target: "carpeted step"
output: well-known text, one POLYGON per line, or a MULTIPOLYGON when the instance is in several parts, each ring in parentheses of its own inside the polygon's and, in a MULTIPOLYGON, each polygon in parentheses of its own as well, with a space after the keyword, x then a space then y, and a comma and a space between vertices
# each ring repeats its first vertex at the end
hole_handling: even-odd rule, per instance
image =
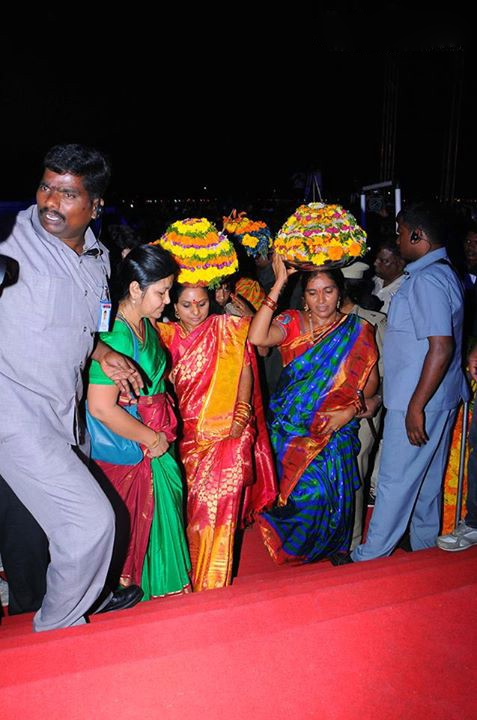
MULTIPOLYGON (((459 567, 463 567, 462 572, 465 578, 467 571, 472 578, 472 570, 468 565, 476 565, 477 547, 462 553, 445 553, 436 548, 413 553, 397 551, 391 557, 335 568, 328 561, 298 566, 276 566, 271 560, 262 542, 259 529, 255 526, 246 531, 242 549, 242 559, 238 574, 231 587, 183 596, 163 598, 139 604, 131 611, 139 622, 139 615, 148 615, 159 611, 167 617, 195 612, 206 612, 228 607, 232 604, 251 604, 260 602, 265 598, 298 595, 305 595, 320 588, 341 588, 342 593, 353 592, 354 585, 367 581, 381 585, 391 582, 393 577, 401 577, 403 587, 413 583, 415 574, 417 583, 413 586, 421 591, 431 592, 437 579, 449 571, 455 579, 459 567), (423 573, 428 585, 424 588, 420 577, 423 573), (262 566, 261 573, 249 571, 262 566), (437 567, 437 575, 432 571, 437 567)), ((22 636, 28 644, 31 634, 32 614, 4 618, 0 630, 0 638, 19 641, 22 636)), ((92 624, 118 622, 118 612, 92 617, 92 624)))
POLYGON ((474 587, 455 592, 443 592, 440 597, 429 597, 322 622, 313 621, 313 607, 297 607, 293 616, 279 605, 260 608, 252 615, 244 608, 210 618, 191 616, 188 621, 161 624, 159 620, 144 627, 117 628, 110 636, 99 635, 93 626, 86 632, 72 632, 67 639, 51 642, 34 667, 33 659, 20 652, 17 658, 23 671, 16 676, 7 671, 0 701, 5 719, 34 717, 38 720, 75 720, 120 718, 126 720, 194 720, 198 718, 240 720, 250 716, 258 720, 314 720, 361 720, 365 718, 384 720, 460 720, 473 717, 472 685, 473 645, 476 624, 475 591, 474 587), (309 622, 292 623, 299 612, 310 617, 309 622), (458 655, 460 672, 452 672, 458 655), (460 614, 467 608, 463 621, 460 614))
MULTIPOLYGON (((252 614, 256 607, 268 603, 278 603, 285 607, 295 608, 302 603, 314 602, 316 618, 326 619, 363 611, 370 607, 382 607, 442 592, 443 588, 453 589, 477 583, 477 566, 474 552, 465 555, 454 558, 454 563, 449 563, 443 553, 437 555, 444 564, 437 563, 433 553, 426 564, 425 558, 419 558, 406 564, 393 562, 392 558, 385 561, 373 561, 365 565, 375 565, 374 572, 355 572, 360 567, 348 566, 333 569, 327 573, 326 581, 318 566, 314 566, 315 573, 297 574, 293 579, 267 583, 265 578, 254 585, 228 588, 185 596, 165 598, 142 603, 131 610, 91 617, 91 626, 105 632, 132 625, 146 625, 151 622, 166 622, 188 617, 192 614, 200 615, 227 612, 247 606, 252 614)), ((28 646, 32 642, 43 644, 61 633, 68 635, 69 629, 32 636, 30 628, 31 616, 28 623, 22 617, 23 622, 11 626, 2 643, 5 650, 11 643, 28 646)))
MULTIPOLYGON (((283 566, 276 572, 245 576, 235 579, 234 584, 230 587, 184 596, 176 596, 154 600, 140 604, 134 609, 135 613, 156 613, 158 603, 164 612, 171 613, 189 612, 189 608, 201 611, 227 606, 232 602, 259 602, 262 596, 278 596, 284 594, 305 593, 320 587, 327 588, 352 585, 357 582, 380 580, 383 584, 390 578, 403 575, 403 581, 425 573, 426 578, 439 577, 449 569, 455 576, 458 566, 465 575, 477 562, 477 547, 457 556, 434 549, 413 553, 396 554, 391 557, 339 567, 334 567, 328 562, 289 567, 283 566)), ((16 635, 31 634, 32 613, 4 618, 0 631, 0 638, 5 630, 16 635)), ((113 620, 118 617, 117 613, 92 617, 92 622, 103 620, 113 620)))
MULTIPOLYGON (((141 603, 133 609, 134 617, 160 611, 168 615, 179 615, 191 612, 205 612, 236 604, 255 603, 267 598, 303 594, 320 589, 340 589, 344 592, 351 592, 354 585, 368 582, 372 585, 384 586, 400 577, 403 588, 411 584, 420 591, 431 592, 436 583, 449 572, 456 582, 475 576, 477 547, 457 555, 434 549, 412 553, 404 553, 381 559, 334 568, 328 561, 301 566, 280 568, 281 572, 264 573, 260 576, 254 575, 236 579, 231 587, 183 596, 168 597, 141 603)), ((0 629, 0 638, 8 628, 9 637, 25 635, 29 638, 31 631, 32 613, 5 618, 0 629)), ((118 612, 91 617, 92 623, 105 622, 117 622, 118 612)))
MULTIPOLYGON (((109 687, 104 701, 111 707, 110 692, 120 692, 121 683, 126 683, 132 691, 148 686, 148 694, 153 690, 147 677, 154 671, 159 704, 168 688, 168 667, 188 679, 177 694, 190 695, 196 679, 190 677, 203 662, 200 674, 211 698, 209 673, 213 674, 218 689, 221 681, 237 660, 234 655, 238 646, 240 661, 234 672, 241 691, 244 672, 249 665, 255 665, 261 683, 272 672, 283 672, 274 691, 315 662, 315 683, 328 676, 323 664, 331 661, 338 672, 336 652, 342 652, 342 673, 335 678, 337 693, 350 692, 342 678, 347 674, 347 663, 362 664, 363 654, 369 657, 369 670, 377 681, 384 665, 388 666, 392 657, 402 669, 404 662, 398 663, 401 652, 422 654, 422 645, 431 645, 442 653, 436 638, 443 631, 438 622, 446 622, 447 644, 453 644, 457 636, 463 638, 477 618, 472 602, 477 590, 477 581, 456 589, 442 588, 439 593, 403 599, 400 581, 390 588, 392 599, 384 608, 382 593, 377 597, 365 581, 348 596, 321 588, 304 596, 274 597, 251 606, 233 605, 205 613, 201 611, 171 618, 159 610, 148 616, 134 615, 134 610, 116 614, 115 622, 100 622, 87 627, 41 634, 26 646, 5 647, 2 653, 2 684, 4 688, 25 687, 17 697, 24 698, 24 692, 34 697, 40 688, 52 699, 49 688, 54 687, 65 699, 65 684, 72 691, 80 692, 76 678, 83 677, 82 687, 109 687), (434 635, 430 634, 429 619, 432 614, 434 635), (90 674, 94 666, 96 678, 90 674), (132 676, 138 684, 131 685, 132 676)), ((459 659, 468 665, 472 653, 469 648, 459 659)), ((336 716, 327 714, 323 717, 358 717, 352 714, 336 716)), ((437 675, 432 682, 442 682, 442 675, 437 675)), ((406 658, 415 666, 415 656, 406 658)), ((390 717, 377 713, 374 717, 390 717)), ((399 687, 403 679, 396 678, 399 687)), ((313 691, 313 684, 306 692, 313 691)))
POLYGON ((96 616, 90 625, 34 635, 29 631, 30 616, 15 616, 0 632, 2 671, 0 675, 0 712, 3 720, 33 717, 37 720, 108 720, 113 717, 128 720, 186 720, 194 718, 242 720, 252 714, 255 720, 313 719, 328 720, 422 720, 460 720, 472 717, 477 617, 477 548, 456 554, 428 551, 337 568, 324 563, 286 570, 287 577, 274 574, 220 590, 146 602, 130 610, 96 616), (13 625, 23 627, 23 634, 17 634, 13 625))

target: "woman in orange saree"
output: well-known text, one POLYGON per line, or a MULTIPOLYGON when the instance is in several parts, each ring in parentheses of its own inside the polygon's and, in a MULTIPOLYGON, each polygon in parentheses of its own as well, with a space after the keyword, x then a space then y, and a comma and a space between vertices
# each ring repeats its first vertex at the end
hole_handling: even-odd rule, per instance
POLYGON ((179 454, 187 478, 187 535, 191 559, 193 590, 198 591, 230 585, 232 574, 234 540, 237 528, 253 520, 256 513, 273 502, 277 491, 271 449, 265 423, 254 350, 247 343, 249 319, 223 315, 208 316, 209 298, 206 288, 195 286, 178 286, 174 308, 179 322, 156 324, 161 337, 171 354, 172 366, 170 378, 174 385, 182 424, 179 445, 179 454))

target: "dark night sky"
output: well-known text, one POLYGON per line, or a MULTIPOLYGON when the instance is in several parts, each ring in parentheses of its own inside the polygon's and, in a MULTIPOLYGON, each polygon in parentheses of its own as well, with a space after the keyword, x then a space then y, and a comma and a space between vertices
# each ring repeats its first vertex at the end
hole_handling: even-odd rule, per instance
POLYGON ((113 16, 83 11, 74 23, 62 23, 50 11, 39 15, 25 28, 19 17, 3 24, 0 51, 2 59, 2 122, 1 146, 3 169, 0 181, 0 199, 21 199, 31 196, 38 180, 41 159, 48 147, 58 142, 82 142, 98 146, 110 155, 113 165, 113 194, 173 195, 197 191, 205 185, 217 195, 288 194, 293 172, 319 166, 323 174, 325 196, 334 198, 378 180, 384 76, 387 52, 397 53, 400 69, 396 157, 396 176, 407 194, 430 195, 439 191, 443 148, 446 137, 456 47, 465 49, 465 78, 456 195, 475 196, 473 177, 476 156, 475 103, 477 92, 474 59, 465 33, 466 17, 454 3, 452 15, 399 10, 403 3, 340 3, 312 17, 303 8, 295 15, 272 16, 262 25, 241 7, 240 20, 214 17, 218 29, 202 15, 158 19, 158 9, 113 16))

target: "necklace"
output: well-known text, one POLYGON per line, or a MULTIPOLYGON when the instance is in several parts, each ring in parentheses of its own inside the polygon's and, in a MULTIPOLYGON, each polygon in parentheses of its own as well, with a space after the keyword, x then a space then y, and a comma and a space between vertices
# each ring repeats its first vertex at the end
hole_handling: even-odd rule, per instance
POLYGON ((190 331, 188 330, 182 320, 179 320, 178 323, 180 327, 181 327, 183 331, 186 336, 188 335, 190 331))
POLYGON ((311 340, 312 345, 316 344, 317 341, 320 340, 324 333, 328 332, 333 326, 338 324, 341 319, 341 313, 336 311, 334 319, 328 323, 322 326, 319 326, 318 329, 317 334, 315 334, 315 327, 313 322, 312 313, 310 309, 308 312, 311 340))
POLYGON ((128 320, 122 311, 118 311, 116 316, 123 319, 126 324, 130 327, 133 332, 142 344, 144 341, 144 326, 141 318, 139 327, 136 327, 132 321, 128 320))

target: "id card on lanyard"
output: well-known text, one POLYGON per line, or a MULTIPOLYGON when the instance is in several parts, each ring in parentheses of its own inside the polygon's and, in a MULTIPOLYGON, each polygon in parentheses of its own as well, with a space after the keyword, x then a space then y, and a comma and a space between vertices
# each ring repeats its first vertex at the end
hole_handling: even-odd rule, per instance
POLYGON ((111 300, 100 300, 100 313, 98 325, 98 332, 109 332, 112 307, 111 300))
POLYGON ((98 332, 109 332, 110 328, 110 324, 112 308, 112 303, 109 294, 109 290, 106 282, 103 286, 102 295, 100 302, 99 314, 98 323, 98 332))

